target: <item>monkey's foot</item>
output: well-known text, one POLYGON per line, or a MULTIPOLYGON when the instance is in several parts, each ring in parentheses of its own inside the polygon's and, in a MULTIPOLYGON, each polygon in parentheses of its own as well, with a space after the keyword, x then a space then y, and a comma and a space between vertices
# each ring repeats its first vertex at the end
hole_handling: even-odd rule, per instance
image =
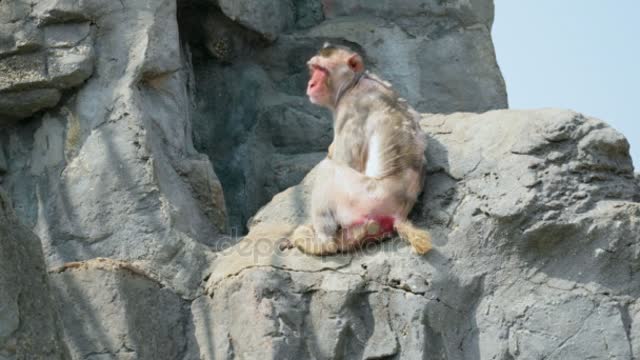
POLYGON ((415 227, 407 221, 402 221, 395 224, 396 229, 399 236, 410 243, 416 253, 422 255, 426 253, 431 250, 432 246, 431 239, 431 235, 426 231, 415 227))
POLYGON ((313 255, 329 255, 337 253, 339 247, 333 239, 323 239, 317 236, 312 226, 306 225, 301 225, 294 231, 291 241, 293 245, 303 252, 313 255))

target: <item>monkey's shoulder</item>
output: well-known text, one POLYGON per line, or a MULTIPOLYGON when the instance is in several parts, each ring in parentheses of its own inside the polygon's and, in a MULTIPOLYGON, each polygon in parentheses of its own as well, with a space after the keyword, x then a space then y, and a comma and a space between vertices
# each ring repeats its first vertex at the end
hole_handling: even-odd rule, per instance
POLYGON ((385 85, 386 83, 379 83, 375 80, 365 96, 360 97, 357 102, 362 107, 368 108, 371 111, 383 111, 397 114, 399 116, 405 116, 410 117, 413 109, 406 100, 401 97, 394 89, 385 85))

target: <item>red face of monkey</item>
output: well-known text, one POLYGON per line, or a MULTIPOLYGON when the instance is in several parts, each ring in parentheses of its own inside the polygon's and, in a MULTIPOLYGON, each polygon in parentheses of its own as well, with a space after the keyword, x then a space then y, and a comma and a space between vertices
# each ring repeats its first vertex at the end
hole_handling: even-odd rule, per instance
MULTIPOLYGON (((309 64, 310 78, 307 87, 307 91, 306 93, 312 103, 322 106, 327 106, 332 104, 331 93, 332 93, 329 75, 329 70, 318 65, 309 64)), ((316 58, 315 56, 312 60, 316 58)))
POLYGON ((360 72, 364 69, 362 58, 356 53, 346 49, 335 47, 325 44, 318 54, 309 60, 307 64, 310 72, 310 79, 307 86, 307 95, 312 103, 332 109, 334 108, 338 91, 345 86, 360 72))

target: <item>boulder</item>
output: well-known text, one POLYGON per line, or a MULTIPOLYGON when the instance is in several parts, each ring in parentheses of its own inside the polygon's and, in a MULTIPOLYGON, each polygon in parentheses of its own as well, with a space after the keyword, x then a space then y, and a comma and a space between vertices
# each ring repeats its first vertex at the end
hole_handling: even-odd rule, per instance
POLYGON ((0 3, 0 68, 0 125, 29 117, 42 110, 54 107, 59 103, 62 91, 80 85, 93 74, 94 63, 93 29, 87 19, 81 22, 47 24, 46 22, 38 23, 35 17, 36 12, 29 2, 22 0, 0 3))

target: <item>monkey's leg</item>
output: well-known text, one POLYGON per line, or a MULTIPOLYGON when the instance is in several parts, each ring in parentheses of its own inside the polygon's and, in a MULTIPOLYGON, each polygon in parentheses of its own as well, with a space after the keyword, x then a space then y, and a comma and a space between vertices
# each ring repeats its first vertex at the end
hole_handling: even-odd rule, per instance
POLYGON ((313 255, 329 255, 334 254, 338 251, 338 247, 336 243, 333 239, 324 239, 317 236, 312 226, 308 225, 302 225, 295 230, 292 236, 292 244, 300 250, 305 253, 313 255))
POLYGON ((327 170, 322 173, 323 177, 319 178, 324 187, 314 194, 313 203, 313 223, 316 233, 317 241, 332 250, 335 246, 335 251, 348 251, 359 247, 367 240, 374 240, 379 238, 381 224, 374 220, 367 217, 369 205, 370 192, 366 190, 367 184, 364 176, 353 169, 329 159, 320 164, 327 170))
POLYGON ((415 185, 419 182, 417 173, 408 173, 403 177, 395 178, 389 177, 379 180, 365 176, 348 168, 336 166, 336 173, 342 180, 342 192, 339 197, 340 201, 337 210, 339 222, 343 228, 352 233, 342 237, 340 248, 346 250, 356 247, 369 240, 383 237, 388 231, 395 230, 401 238, 410 243, 417 254, 425 254, 432 248, 431 237, 428 232, 415 227, 405 218, 413 206, 419 187, 415 185), (354 215, 368 219, 367 223, 362 227, 361 221, 352 219, 354 215), (377 234, 375 229, 370 228, 377 225, 385 230, 377 234))
POLYGON ((378 220, 366 217, 372 204, 369 199, 373 197, 367 187, 373 180, 368 180, 361 174, 349 167, 338 163, 330 159, 325 159, 318 166, 316 180, 312 194, 311 209, 313 228, 307 227, 299 227, 294 234, 293 245, 305 252, 316 255, 334 254, 339 251, 347 251, 361 246, 365 241, 379 239, 383 233, 393 231, 392 218, 382 233, 383 225, 378 220))
POLYGON ((394 224, 395 229, 400 237, 411 244, 415 252, 421 255, 426 254, 432 248, 431 235, 427 231, 416 228, 409 220, 405 219, 406 220, 397 220, 394 224))
POLYGON ((340 184, 335 182, 335 162, 325 159, 318 166, 317 170, 318 172, 312 193, 311 202, 311 215, 313 227, 306 225, 298 227, 294 232, 292 238, 292 244, 305 253, 316 255, 327 255, 334 254, 339 251, 335 238, 339 226, 334 215, 336 203, 336 196, 340 196, 335 191, 340 188, 340 184))

